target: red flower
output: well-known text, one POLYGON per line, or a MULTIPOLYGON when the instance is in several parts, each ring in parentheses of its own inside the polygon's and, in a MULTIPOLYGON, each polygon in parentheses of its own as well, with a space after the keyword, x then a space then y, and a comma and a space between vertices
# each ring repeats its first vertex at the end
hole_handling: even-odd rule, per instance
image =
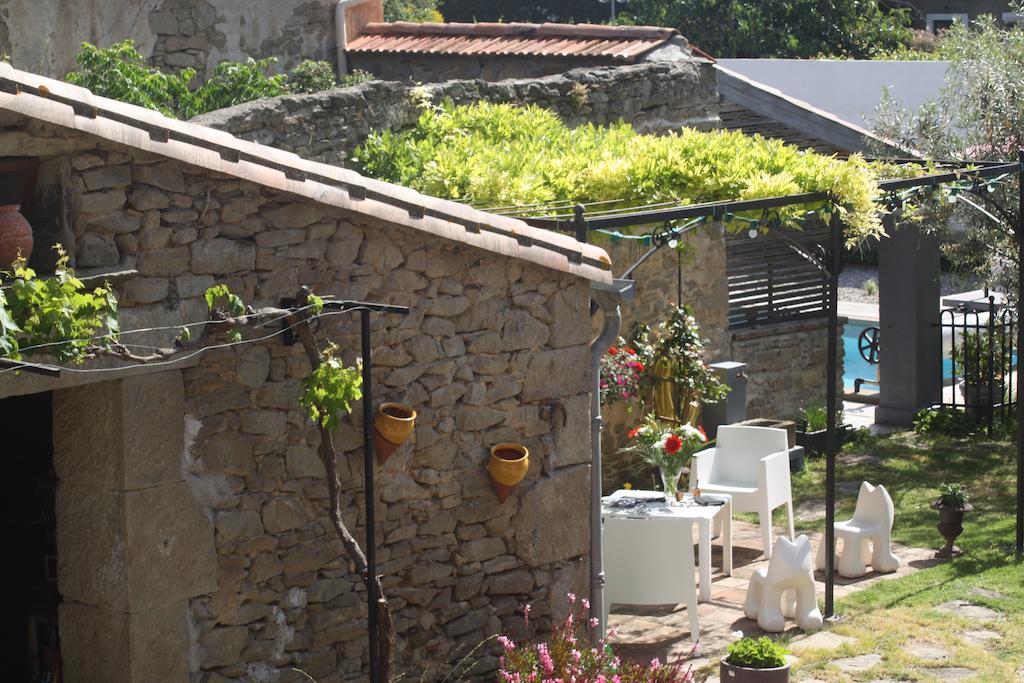
POLYGON ((635 438, 640 431, 640 427, 638 427, 631 429, 628 433, 628 438, 631 439, 635 438))
POLYGON ((681 449, 683 445, 683 440, 678 436, 672 433, 666 440, 664 449, 667 453, 672 454, 678 453, 681 449))
POLYGON ((618 354, 619 350, 616 346, 612 346, 608 348, 608 353, 612 355, 618 354))
POLYGON ((698 425, 697 429, 700 434, 705 438, 705 440, 708 438, 706 433, 703 427, 698 425))
POLYGON ((644 364, 637 361, 631 364, 632 367, 639 372, 643 372, 645 368, 644 364))
POLYGON ((627 347, 626 352, 631 355, 636 355, 636 350, 632 348, 628 348, 627 347))

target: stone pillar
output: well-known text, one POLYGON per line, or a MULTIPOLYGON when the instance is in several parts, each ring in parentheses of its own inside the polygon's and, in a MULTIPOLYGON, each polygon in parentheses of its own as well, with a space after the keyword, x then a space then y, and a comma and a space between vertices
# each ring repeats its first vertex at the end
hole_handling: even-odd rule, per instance
POLYGON ((879 369, 880 401, 876 413, 876 422, 891 425, 910 425, 915 412, 939 401, 941 389, 941 339, 939 327, 940 255, 937 239, 908 224, 892 228, 890 237, 881 241, 879 249, 880 337, 879 369))
POLYGON ((182 462, 185 444, 183 383, 180 372, 174 371, 54 391, 54 465, 59 482, 56 501, 58 553, 58 588, 63 598, 59 614, 65 677, 71 683, 189 682, 188 599, 217 590, 217 570, 213 528, 185 485, 182 462))

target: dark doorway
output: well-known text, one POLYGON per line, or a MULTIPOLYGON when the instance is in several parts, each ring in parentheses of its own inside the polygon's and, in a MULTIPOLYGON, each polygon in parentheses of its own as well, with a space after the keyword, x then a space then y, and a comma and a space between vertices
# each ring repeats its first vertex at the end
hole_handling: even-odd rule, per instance
POLYGON ((13 682, 60 683, 61 675, 58 629, 58 605, 60 601, 56 580, 56 530, 55 507, 56 480, 53 463, 52 424, 52 394, 44 393, 0 400, 0 433, 4 434, 8 445, 0 454, 7 487, 4 495, 0 497, 0 536, 8 540, 10 550, 5 559, 9 590, 9 609, 0 611, 0 658, 6 670, 4 678, 13 682))

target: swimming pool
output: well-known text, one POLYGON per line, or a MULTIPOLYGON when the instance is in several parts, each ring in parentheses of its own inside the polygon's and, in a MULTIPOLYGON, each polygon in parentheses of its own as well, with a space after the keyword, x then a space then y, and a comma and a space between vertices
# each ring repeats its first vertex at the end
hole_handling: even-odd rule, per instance
MULTIPOLYGON (((861 357, 858 348, 858 339, 862 330, 879 325, 875 322, 850 319, 843 328, 843 354, 844 366, 843 379, 844 391, 853 392, 856 378, 876 380, 878 365, 873 366, 861 357)), ((867 385, 867 389, 877 389, 876 385, 867 385)))
MULTIPOLYGON (((858 349, 858 339, 861 332, 866 328, 879 326, 877 322, 853 319, 849 319, 844 327, 843 336, 843 348, 844 370, 843 379, 844 391, 853 392, 855 379, 859 378, 876 380, 878 365, 872 366, 862 358, 858 349)), ((952 383, 952 360, 949 354, 950 345, 948 339, 944 339, 942 367, 944 386, 952 383)), ((866 385, 867 390, 877 389, 877 385, 866 385)))

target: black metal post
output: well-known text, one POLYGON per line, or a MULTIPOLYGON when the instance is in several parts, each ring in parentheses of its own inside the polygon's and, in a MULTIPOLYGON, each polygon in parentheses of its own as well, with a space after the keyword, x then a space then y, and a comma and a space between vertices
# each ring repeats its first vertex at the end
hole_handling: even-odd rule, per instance
POLYGON ((1019 395, 1024 385, 1024 360, 1020 357, 1024 349, 1024 151, 1018 153, 1018 207, 1017 222, 1014 231, 1017 244, 1018 260, 1017 266, 1018 274, 1018 283, 1016 307, 1017 311, 1017 388, 1018 396, 1016 404, 1017 418, 1017 486, 1016 509, 1016 541, 1015 546, 1017 554, 1024 553, 1024 406, 1019 395))
POLYGON ((838 211, 834 211, 830 221, 829 280, 827 367, 826 375, 827 389, 826 399, 827 417, 826 477, 826 514, 824 540, 825 546, 825 618, 834 618, 835 502, 835 462, 838 449, 836 428, 837 403, 838 399, 836 387, 838 364, 838 341, 837 337, 838 317, 838 288, 839 276, 842 265, 842 225, 838 211))
POLYGON ((366 540, 368 611, 368 641, 370 664, 370 683, 380 683, 379 618, 378 612, 380 597, 377 593, 376 570, 374 494, 374 463, 372 429, 373 406, 371 376, 372 365, 370 331, 370 311, 364 308, 360 310, 361 337, 364 451, 364 481, 366 520, 366 540))
POLYGON ((585 218, 585 207, 581 204, 576 204, 574 207, 574 227, 576 240, 583 243, 588 243, 588 227, 585 218))

